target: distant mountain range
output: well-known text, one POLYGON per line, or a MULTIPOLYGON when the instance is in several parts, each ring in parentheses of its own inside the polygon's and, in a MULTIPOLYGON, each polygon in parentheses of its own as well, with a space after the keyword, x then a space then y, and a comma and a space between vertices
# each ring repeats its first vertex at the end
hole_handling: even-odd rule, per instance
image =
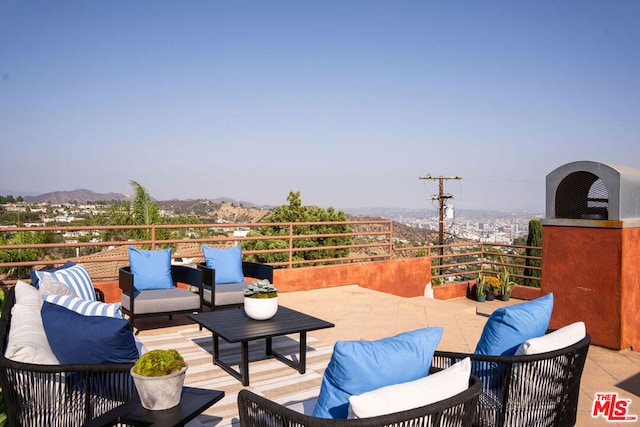
MULTIPOLYGON (((39 203, 43 202, 56 203, 70 203, 74 202, 79 203, 103 201, 107 202, 116 201, 133 201, 134 196, 126 193, 99 193, 86 189, 80 189, 69 191, 57 191, 34 196, 23 196, 24 201, 30 203, 39 203)), ((211 202, 218 203, 226 202, 238 205, 239 204, 248 207, 257 207, 257 205, 252 203, 239 201, 226 197, 210 199, 211 202)), ((181 202, 174 199, 173 202, 181 202)))

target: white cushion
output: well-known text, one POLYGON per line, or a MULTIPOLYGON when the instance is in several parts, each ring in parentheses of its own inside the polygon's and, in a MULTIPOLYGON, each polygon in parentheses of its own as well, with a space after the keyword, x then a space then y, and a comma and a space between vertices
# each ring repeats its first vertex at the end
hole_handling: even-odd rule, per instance
POLYGON ((35 310, 29 306, 16 303, 13 307, 11 323, 5 357, 18 362, 49 365, 55 365, 59 364, 49 345, 39 310, 35 310))
POLYGON ((25 282, 18 280, 14 288, 15 292, 15 303, 21 305, 28 307, 39 312, 42 306, 42 298, 40 293, 37 288, 25 282))
POLYGON ((584 322, 575 322, 543 336, 530 339, 521 344, 516 351, 515 355, 523 355, 538 354, 557 350, 565 348, 578 342, 586 336, 586 328, 584 322))
POLYGON ((465 391, 468 387, 471 369, 471 358, 466 358, 446 369, 413 381, 382 387, 378 389, 358 395, 354 395, 349 398, 349 418, 364 418, 393 413, 420 407, 446 399, 465 391))
POLYGON ((101 316, 122 319, 124 318, 120 303, 105 303, 98 301, 90 301, 73 296, 65 295, 44 295, 44 300, 58 305, 74 311, 85 316, 101 316))

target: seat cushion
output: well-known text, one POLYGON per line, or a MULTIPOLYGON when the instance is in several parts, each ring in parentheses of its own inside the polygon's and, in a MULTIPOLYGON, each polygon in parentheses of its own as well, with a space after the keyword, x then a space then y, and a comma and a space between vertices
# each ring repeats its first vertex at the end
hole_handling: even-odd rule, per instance
MULTIPOLYGON (((161 289, 137 291, 135 294, 135 310, 134 314, 143 314, 199 310, 200 308, 200 299, 199 295, 182 288, 175 288, 171 289, 161 289)), ((130 311, 130 300, 129 295, 123 293, 121 303, 122 306, 130 311)))
POLYGON ((172 249, 170 248, 159 250, 142 250, 129 246, 129 257, 131 272, 134 277, 134 290, 166 289, 174 288, 171 272, 171 257, 172 249))
POLYGON ((242 246, 236 246, 229 248, 216 248, 205 245, 202 246, 206 266, 215 270, 215 284, 237 283, 245 281, 242 267, 242 246))
POLYGON ((497 356, 514 354, 520 344, 530 339, 544 335, 548 327, 553 307, 553 294, 551 293, 542 297, 526 302, 499 308, 492 313, 484 327, 479 341, 475 350, 475 354, 497 356))
MULTIPOLYGON (((228 283, 215 285, 216 294, 215 303, 216 306, 221 306, 237 304, 242 304, 244 301, 244 291, 248 283, 243 281, 242 283, 228 283)), ((208 285, 203 288, 203 297, 206 302, 211 303, 211 289, 208 285)))
POLYGON ((375 341, 336 341, 331 359, 325 371, 317 403, 313 415, 322 418, 348 418, 349 396, 363 393, 385 386, 411 381, 426 376, 430 368, 433 355, 442 335, 442 327, 424 328, 375 341))
POLYGON ((85 316, 61 306, 45 301, 41 310, 42 320, 48 341, 54 354, 62 364, 91 364, 114 363, 131 363, 138 359, 138 349, 130 326, 127 320, 100 316, 85 316))

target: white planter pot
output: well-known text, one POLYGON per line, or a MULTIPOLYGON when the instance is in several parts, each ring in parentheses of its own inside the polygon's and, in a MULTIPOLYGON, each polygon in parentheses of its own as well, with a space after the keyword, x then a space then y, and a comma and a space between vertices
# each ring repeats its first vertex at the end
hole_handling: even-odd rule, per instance
POLYGON ((180 402, 181 394, 187 368, 187 366, 180 371, 169 375, 153 377, 139 375, 133 372, 133 367, 130 372, 133 379, 143 407, 149 410, 162 410, 171 408, 177 406, 180 402))
POLYGON ((272 318, 276 313, 278 309, 278 297, 270 298, 256 298, 244 297, 244 309, 247 316, 255 320, 266 320, 272 318))

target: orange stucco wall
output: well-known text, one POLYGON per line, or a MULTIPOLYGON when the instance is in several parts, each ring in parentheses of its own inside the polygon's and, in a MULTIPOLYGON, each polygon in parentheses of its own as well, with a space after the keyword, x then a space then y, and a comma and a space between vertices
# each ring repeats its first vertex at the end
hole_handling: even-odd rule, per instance
POLYGON ((640 313, 637 309, 640 299, 638 258, 640 254, 640 228, 602 228, 551 226, 545 225, 543 229, 542 293, 554 292, 554 308, 550 327, 555 328, 580 320, 584 321, 594 344, 616 349, 629 348, 640 349, 640 336, 637 330, 640 318, 640 313))
MULTIPOLYGON (((427 257, 418 257, 405 259, 360 263, 321 266, 290 269, 274 269, 274 283, 281 292, 313 289, 354 284, 367 288, 405 297, 423 296, 426 284, 431 280, 431 259, 427 257)), ((105 293, 105 301, 110 302, 118 302, 121 298, 121 292, 116 281, 101 281, 94 284, 105 293)))
POLYGON ((425 287, 431 278, 431 259, 427 257, 416 257, 416 258, 360 263, 334 265, 289 269, 278 269, 274 271, 274 283, 282 291, 305 290, 352 284, 357 284, 363 287, 405 297, 423 296, 425 287))

